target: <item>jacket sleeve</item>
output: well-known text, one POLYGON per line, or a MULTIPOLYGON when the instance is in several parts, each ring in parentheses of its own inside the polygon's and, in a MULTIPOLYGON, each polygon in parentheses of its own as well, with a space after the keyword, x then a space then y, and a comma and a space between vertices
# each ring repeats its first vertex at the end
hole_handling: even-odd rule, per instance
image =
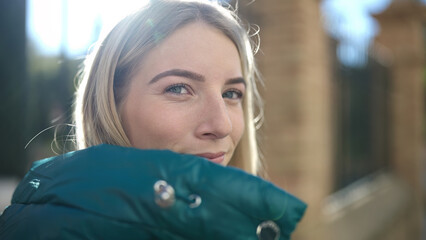
POLYGON ((256 232, 260 223, 271 222, 279 229, 280 240, 288 239, 303 215, 306 208, 305 204, 293 196, 268 182, 232 167, 224 167, 195 156, 179 154, 164 150, 144 150, 107 145, 97 146, 37 162, 18 186, 12 199, 12 205, 8 207, 0 218, 0 239, 194 239, 258 239, 256 232))

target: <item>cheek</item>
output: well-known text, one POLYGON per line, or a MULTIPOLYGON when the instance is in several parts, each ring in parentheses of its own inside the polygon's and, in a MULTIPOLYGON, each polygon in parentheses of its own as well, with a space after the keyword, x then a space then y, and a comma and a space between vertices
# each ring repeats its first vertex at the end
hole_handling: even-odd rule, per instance
POLYGON ((183 139, 185 134, 189 132, 188 126, 189 122, 183 118, 181 113, 175 109, 169 109, 163 105, 164 106, 156 106, 156 104, 148 104, 139 108, 139 109, 132 113, 133 117, 131 122, 133 131, 130 135, 132 136, 132 145, 137 148, 172 149, 181 139, 183 139))
POLYGON ((245 129, 245 123, 244 114, 242 109, 237 110, 239 111, 234 112, 234 113, 232 116, 232 122, 233 128, 232 137, 235 144, 236 146, 239 142, 240 141, 245 129))

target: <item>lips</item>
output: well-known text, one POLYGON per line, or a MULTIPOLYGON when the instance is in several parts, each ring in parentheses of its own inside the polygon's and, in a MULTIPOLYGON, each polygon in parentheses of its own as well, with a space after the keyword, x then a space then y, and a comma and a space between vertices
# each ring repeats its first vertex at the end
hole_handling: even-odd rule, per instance
POLYGON ((224 161, 225 157, 225 152, 220 152, 218 153, 208 153, 196 154, 196 155, 204 158, 210 161, 215 163, 220 164, 224 161))

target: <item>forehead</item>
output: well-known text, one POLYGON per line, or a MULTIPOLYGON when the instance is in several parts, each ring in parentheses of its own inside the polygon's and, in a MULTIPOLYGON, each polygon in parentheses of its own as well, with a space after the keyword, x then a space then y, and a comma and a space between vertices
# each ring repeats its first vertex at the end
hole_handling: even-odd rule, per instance
POLYGON ((143 66, 145 70, 155 71, 166 70, 171 67, 176 68, 181 68, 191 70, 198 70, 190 68, 197 68, 200 70, 211 70, 221 68, 225 71, 238 69, 238 73, 228 73, 231 74, 241 74, 241 63, 238 51, 233 41, 220 30, 210 25, 203 22, 194 22, 185 25, 175 31, 167 37, 155 47, 144 57, 143 66))

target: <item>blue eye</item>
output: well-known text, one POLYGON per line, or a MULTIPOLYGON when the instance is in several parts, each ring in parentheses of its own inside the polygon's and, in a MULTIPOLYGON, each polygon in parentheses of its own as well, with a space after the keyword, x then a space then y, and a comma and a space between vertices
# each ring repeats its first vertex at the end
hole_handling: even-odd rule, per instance
POLYGON ((243 95, 241 91, 237 90, 230 90, 222 94, 223 99, 224 98, 235 99, 241 99, 243 95))
POLYGON ((188 87, 186 84, 176 84, 171 86, 170 86, 166 88, 165 92, 169 93, 178 94, 189 94, 188 87))

